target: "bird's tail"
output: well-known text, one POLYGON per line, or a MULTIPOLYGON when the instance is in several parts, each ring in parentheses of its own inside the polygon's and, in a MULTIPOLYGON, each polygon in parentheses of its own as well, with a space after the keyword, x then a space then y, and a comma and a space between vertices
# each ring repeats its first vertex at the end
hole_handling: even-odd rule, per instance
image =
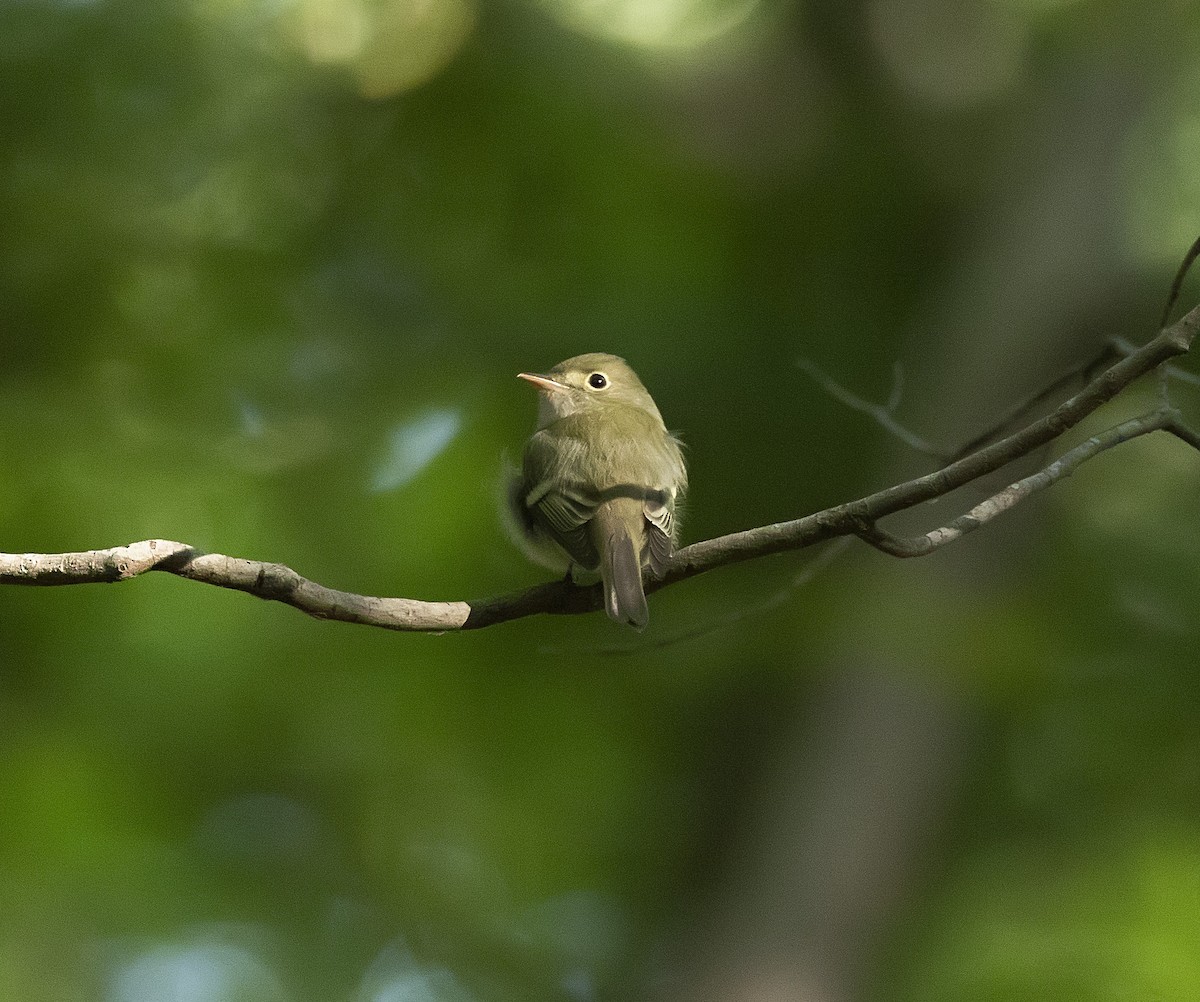
POLYGON ((629 504, 628 499, 601 505, 595 516, 600 535, 606 542, 599 547, 601 556, 600 569, 603 584, 606 612, 612 620, 632 626, 640 631, 648 623, 648 608, 642 581, 641 556, 641 542, 631 530, 631 523, 639 526, 641 517, 641 502, 637 500, 635 512, 622 512, 622 508, 629 504))

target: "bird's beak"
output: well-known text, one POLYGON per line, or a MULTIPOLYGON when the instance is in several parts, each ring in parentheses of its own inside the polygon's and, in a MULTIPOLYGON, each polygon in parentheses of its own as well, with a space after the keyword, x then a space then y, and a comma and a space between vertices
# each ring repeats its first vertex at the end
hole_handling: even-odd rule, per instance
POLYGON ((545 375, 535 374, 522 372, 518 373, 518 377, 533 384, 541 391, 560 391, 568 389, 567 385, 557 381, 545 375))

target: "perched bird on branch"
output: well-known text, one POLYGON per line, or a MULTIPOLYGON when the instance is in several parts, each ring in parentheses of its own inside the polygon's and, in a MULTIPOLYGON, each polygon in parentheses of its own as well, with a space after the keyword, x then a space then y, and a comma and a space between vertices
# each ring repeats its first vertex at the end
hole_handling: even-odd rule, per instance
POLYGON ((516 541, 533 561, 564 573, 598 573, 603 584, 605 609, 610 619, 642 630, 649 618, 642 577, 645 567, 658 574, 672 553, 677 535, 675 512, 688 483, 679 441, 667 430, 656 404, 625 360, 605 353, 588 353, 565 360, 543 374, 519 373, 540 391, 537 428, 525 447, 522 471, 510 483, 509 500, 516 523, 516 541))

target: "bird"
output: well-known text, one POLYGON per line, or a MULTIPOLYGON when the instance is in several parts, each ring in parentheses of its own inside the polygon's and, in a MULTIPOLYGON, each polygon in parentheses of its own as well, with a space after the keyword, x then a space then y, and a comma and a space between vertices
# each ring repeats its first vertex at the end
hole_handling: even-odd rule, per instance
POLYGON ((508 499, 514 538, 530 559, 577 581, 600 575, 606 614, 615 621, 642 630, 649 620, 643 581, 644 568, 660 576, 672 554, 678 537, 677 509, 687 489, 687 473, 680 440, 666 428, 658 407, 632 368, 617 355, 593 352, 566 359, 542 374, 522 372, 517 375, 539 390, 537 426, 524 448, 521 470, 509 479, 508 499))

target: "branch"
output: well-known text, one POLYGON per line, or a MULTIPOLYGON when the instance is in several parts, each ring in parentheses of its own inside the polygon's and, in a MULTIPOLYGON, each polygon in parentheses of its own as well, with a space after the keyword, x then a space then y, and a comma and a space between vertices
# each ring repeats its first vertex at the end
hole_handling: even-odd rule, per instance
MULTIPOLYGON (((924 476, 796 520, 763 526, 692 544, 676 552, 660 579, 647 582, 648 593, 722 566, 770 554, 803 548, 833 537, 856 535, 889 552, 916 550, 926 554, 978 527, 1033 493, 1065 477, 1087 459, 1121 442, 1153 430, 1164 430, 1200 450, 1200 436, 1186 427, 1176 412, 1166 407, 1111 429, 1073 449, 1048 468, 1012 486, 941 529, 912 540, 897 540, 876 527, 879 519, 949 493, 1058 438, 1134 382, 1172 358, 1187 353, 1200 327, 1200 305, 1145 345, 1125 355, 1047 415, 1016 432, 924 476)), ((433 632, 478 628, 539 613, 576 614, 601 608, 600 587, 578 587, 562 580, 479 601, 428 602, 404 598, 371 597, 332 589, 305 578, 285 565, 201 552, 187 544, 164 540, 148 540, 108 549, 58 554, 0 554, 0 584, 57 585, 123 581, 154 570, 288 604, 314 617, 399 630, 433 632)))
POLYGON ((1115 342, 1109 342, 1097 357, 1071 368, 1041 389, 1015 404, 989 427, 958 448, 950 458, 957 459, 970 454, 994 439, 1040 405, 1062 393, 1075 384, 1086 384, 1096 371, 1122 354, 1127 355, 1137 350, 1135 346, 1123 351, 1115 342))
POLYGON ((899 423, 893 415, 900 401, 903 382, 903 371, 898 362, 894 368, 893 386, 886 406, 867 401, 840 384, 807 358, 798 358, 795 364, 830 395, 852 409, 868 415, 884 429, 914 450, 931 456, 941 461, 953 458, 946 450, 940 449, 899 423))
POLYGON ((885 532, 874 525, 864 524, 858 534, 863 540, 890 555, 905 558, 925 555, 981 527, 1031 495, 1072 474, 1082 463, 1115 446, 1158 430, 1170 431, 1194 447, 1200 448, 1200 438, 1183 424, 1177 413, 1170 410, 1159 410, 1124 422, 1096 435, 1072 449, 1045 468, 1007 487, 944 526, 915 537, 898 537, 885 532))
POLYGON ((1187 353, 1200 327, 1200 305, 1143 346, 1114 363, 1056 409, 1009 436, 953 462, 937 471, 859 499, 797 520, 757 528, 690 545, 676 553, 663 579, 668 584, 721 565, 809 545, 834 536, 849 534, 859 535, 862 529, 891 514, 947 494, 1058 438, 1138 379, 1169 359, 1187 353))

